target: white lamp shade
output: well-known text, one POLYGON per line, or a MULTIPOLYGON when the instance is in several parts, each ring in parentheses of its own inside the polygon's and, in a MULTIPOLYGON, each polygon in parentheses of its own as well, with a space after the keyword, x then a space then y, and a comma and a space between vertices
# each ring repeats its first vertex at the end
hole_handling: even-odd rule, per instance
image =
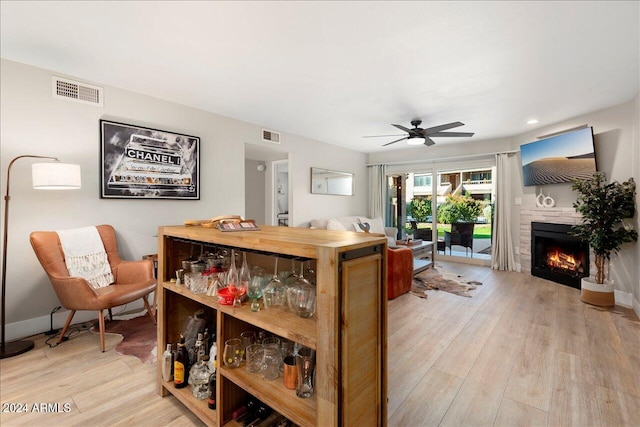
POLYGON ((81 170, 79 165, 66 163, 53 162, 47 163, 36 163, 32 165, 32 183, 34 189, 51 190, 56 190, 77 189, 81 188, 81 170))

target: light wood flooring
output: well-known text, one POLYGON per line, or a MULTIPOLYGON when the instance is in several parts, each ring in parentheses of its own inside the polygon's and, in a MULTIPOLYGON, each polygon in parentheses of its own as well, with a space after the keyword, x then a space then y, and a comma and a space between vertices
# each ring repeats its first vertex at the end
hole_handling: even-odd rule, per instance
MULTIPOLYGON (((425 300, 408 294, 389 302, 388 348, 389 426, 518 426, 640 426, 640 322, 632 310, 617 306, 609 311, 580 303, 577 290, 519 273, 497 272, 483 267, 441 262, 447 268, 484 283, 467 298, 433 290, 425 300)), ((113 350, 119 340, 117 336, 107 336, 107 353, 99 352, 99 337, 85 330, 59 347, 49 349, 43 336, 35 336, 36 348, 20 356, 0 361, 0 399, 3 404, 70 403, 68 413, 0 413, 0 423, 4 426, 30 425, 127 426, 198 426, 203 425, 172 397, 160 398, 155 392, 155 365, 143 365, 136 357, 119 355, 113 350)))

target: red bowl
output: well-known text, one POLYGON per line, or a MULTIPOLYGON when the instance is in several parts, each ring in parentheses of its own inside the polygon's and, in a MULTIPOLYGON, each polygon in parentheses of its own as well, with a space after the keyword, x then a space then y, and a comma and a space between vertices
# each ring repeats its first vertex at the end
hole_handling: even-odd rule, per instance
POLYGON ((219 304, 224 305, 233 305, 234 297, 229 291, 229 287, 221 288, 218 292, 218 300, 219 304))

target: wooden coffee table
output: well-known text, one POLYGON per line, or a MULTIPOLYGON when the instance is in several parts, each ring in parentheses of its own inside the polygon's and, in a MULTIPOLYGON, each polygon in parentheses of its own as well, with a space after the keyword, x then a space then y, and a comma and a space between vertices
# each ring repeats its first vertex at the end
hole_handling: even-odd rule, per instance
POLYGON ((433 264, 433 248, 434 246, 432 241, 421 241, 421 242, 408 245, 403 245, 399 244, 394 247, 407 247, 412 250, 413 254, 413 274, 416 274, 424 270, 433 264))

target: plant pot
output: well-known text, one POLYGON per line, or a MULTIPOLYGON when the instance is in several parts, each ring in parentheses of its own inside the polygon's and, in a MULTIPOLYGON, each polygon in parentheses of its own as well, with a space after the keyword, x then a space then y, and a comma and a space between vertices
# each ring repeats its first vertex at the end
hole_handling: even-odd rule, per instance
POLYGON ((599 284, 594 280, 590 278, 582 278, 581 285, 581 301, 585 303, 601 307, 612 307, 615 305, 614 288, 613 284, 607 282, 606 280, 604 284, 599 284))

